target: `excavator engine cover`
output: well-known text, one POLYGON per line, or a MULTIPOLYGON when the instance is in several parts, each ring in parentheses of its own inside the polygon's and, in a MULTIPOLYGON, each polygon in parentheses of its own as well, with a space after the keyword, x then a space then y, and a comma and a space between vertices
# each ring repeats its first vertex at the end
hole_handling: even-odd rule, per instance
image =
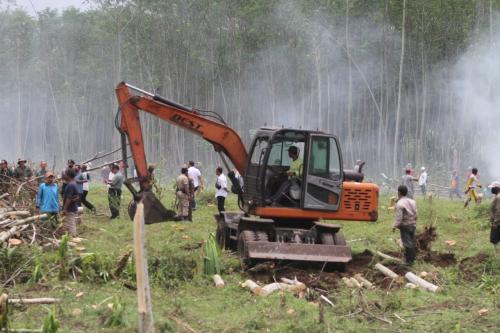
MULTIPOLYGON (((149 191, 144 192, 140 193, 141 199, 144 205, 144 216, 145 224, 151 224, 170 221, 175 221, 176 212, 171 210, 166 209, 164 206, 153 193, 149 191)), ((128 207, 128 212, 131 219, 133 220, 135 215, 137 204, 136 200, 132 200, 128 207)))

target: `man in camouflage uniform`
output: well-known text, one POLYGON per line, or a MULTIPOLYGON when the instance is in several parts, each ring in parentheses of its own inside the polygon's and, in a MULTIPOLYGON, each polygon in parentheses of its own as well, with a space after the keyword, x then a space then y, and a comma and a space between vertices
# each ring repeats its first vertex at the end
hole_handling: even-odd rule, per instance
POLYGON ((188 173, 188 168, 183 166, 181 169, 181 174, 177 177, 176 182, 176 188, 177 210, 177 218, 180 220, 189 220, 190 192, 188 173))
POLYGON ((8 163, 6 160, 1 160, 0 163, 0 194, 8 191, 10 180, 13 176, 13 171, 9 168, 8 163))
POLYGON ((14 171, 14 177, 18 179, 18 180, 25 181, 30 179, 33 175, 33 173, 30 167, 26 165, 27 160, 19 158, 17 163, 18 165, 16 169, 14 171))

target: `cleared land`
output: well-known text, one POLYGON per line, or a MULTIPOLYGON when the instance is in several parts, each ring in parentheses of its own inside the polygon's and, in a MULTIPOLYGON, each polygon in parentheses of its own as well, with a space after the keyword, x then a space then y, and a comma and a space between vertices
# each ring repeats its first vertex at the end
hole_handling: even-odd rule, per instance
MULTIPOLYGON (((353 249, 354 259, 345 273, 321 271, 322 266, 312 267, 285 264, 267 265, 253 273, 242 271, 235 255, 225 251, 222 259, 225 288, 216 290, 211 279, 202 275, 202 243, 215 228, 212 194, 206 193, 199 201, 199 209, 194 212, 194 223, 166 223, 147 226, 148 250, 155 325, 158 332, 356 332, 362 331, 427 332, 493 332, 499 326, 500 258, 495 259, 492 246, 489 242, 488 202, 464 211, 461 202, 437 199, 431 203, 418 199, 419 231, 432 222, 438 237, 431 244, 431 251, 421 257, 411 270, 415 273, 428 272, 426 279, 439 285, 443 290, 436 294, 418 290, 411 290, 389 280, 372 268, 380 260, 371 253, 377 250, 401 258, 397 240, 400 234, 391 232, 392 212, 387 209, 388 198, 381 198, 379 222, 373 223, 341 222, 347 239, 353 249), (276 292, 266 297, 258 297, 239 285, 248 278, 266 284, 282 277, 292 278, 296 277, 310 288, 301 298, 289 293, 276 292), (376 290, 354 290, 348 288, 340 278, 360 273, 376 284, 376 290), (318 298, 321 292, 336 305, 319 305, 318 298), (447 245, 446 240, 454 240, 457 244, 447 245), (480 315, 481 308, 489 311, 480 315)), ((134 267, 131 259, 118 277, 113 277, 120 256, 132 249, 132 225, 123 210, 121 219, 110 221, 104 216, 84 215, 84 223, 79 228, 83 242, 70 248, 68 258, 69 276, 64 280, 59 280, 59 261, 57 249, 43 250, 25 245, 17 248, 8 272, 6 259, 2 258, 2 279, 29 261, 14 284, 2 288, 12 298, 57 297, 63 299, 59 305, 29 305, 12 308, 9 317, 12 328, 39 328, 51 308, 61 324, 60 332, 136 332, 136 300, 134 267), (36 264, 41 268, 43 278, 38 283, 28 283, 36 264)), ((94 188, 89 199, 97 204, 98 210, 107 214, 105 188, 94 188)), ((386 261, 385 265, 402 275, 409 269, 386 261)), ((227 205, 228 210, 237 208, 232 196, 227 205)), ((163 199, 167 206, 172 205, 172 197, 163 199)), ((126 207, 128 197, 121 206, 126 207)))

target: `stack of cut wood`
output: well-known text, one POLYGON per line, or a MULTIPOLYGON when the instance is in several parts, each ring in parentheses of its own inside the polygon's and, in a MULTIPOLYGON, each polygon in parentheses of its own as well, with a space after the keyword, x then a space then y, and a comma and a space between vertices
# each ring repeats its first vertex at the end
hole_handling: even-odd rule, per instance
POLYGON ((47 233, 47 227, 42 225, 44 222, 39 222, 48 218, 47 214, 41 214, 35 215, 30 213, 30 211, 20 210, 9 210, 5 211, 5 208, 1 210, 0 217, 0 246, 7 246, 5 245, 16 246, 25 243, 33 244, 41 242, 47 235, 43 235, 47 233))

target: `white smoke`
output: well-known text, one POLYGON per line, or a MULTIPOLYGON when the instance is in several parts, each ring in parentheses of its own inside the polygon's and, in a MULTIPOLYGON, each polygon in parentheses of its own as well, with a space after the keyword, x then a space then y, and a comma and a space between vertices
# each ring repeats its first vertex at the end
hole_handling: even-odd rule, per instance
MULTIPOLYGON (((455 96, 458 100, 458 111, 463 133, 472 134, 470 139, 474 144, 472 155, 477 157, 478 161, 470 161, 465 163, 485 168, 482 173, 494 179, 500 179, 500 56, 500 29, 489 32, 478 38, 460 58, 454 68, 452 86, 455 96)), ((500 16, 494 22, 500 22, 500 16)), ((495 25, 500 28, 500 23, 495 25)))

